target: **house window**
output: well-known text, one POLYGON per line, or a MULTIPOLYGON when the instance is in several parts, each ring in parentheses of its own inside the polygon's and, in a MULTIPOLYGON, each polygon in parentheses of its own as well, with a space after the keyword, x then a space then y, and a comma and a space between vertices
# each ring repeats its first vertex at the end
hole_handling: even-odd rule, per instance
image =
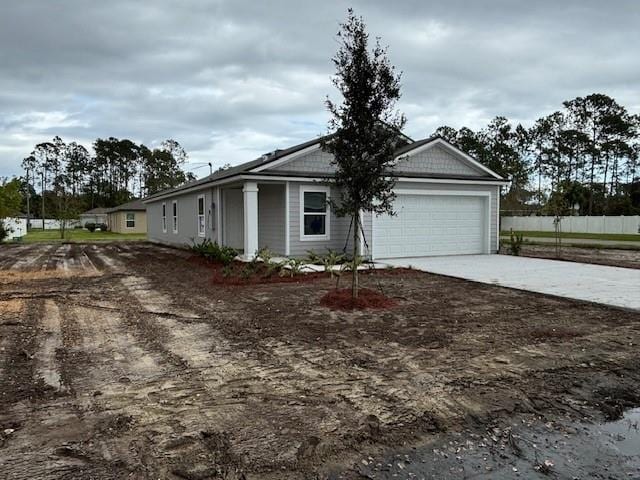
POLYGON ((162 230, 165 234, 167 231, 167 227, 166 208, 166 203, 163 202, 162 205, 162 230))
POLYGON ((130 212, 132 213, 126 213, 126 228, 135 228, 135 213, 134 213, 130 212))
POLYGON ((330 231, 329 198, 329 187, 301 187, 300 193, 301 211, 301 240, 328 240, 330 231))
POLYGON ((203 237, 205 236, 205 225, 206 227, 205 218, 205 195, 200 195, 197 199, 197 218, 198 236, 203 237))
POLYGON ((172 204, 172 229, 174 234, 178 234, 178 226, 177 205, 177 201, 173 201, 172 204))

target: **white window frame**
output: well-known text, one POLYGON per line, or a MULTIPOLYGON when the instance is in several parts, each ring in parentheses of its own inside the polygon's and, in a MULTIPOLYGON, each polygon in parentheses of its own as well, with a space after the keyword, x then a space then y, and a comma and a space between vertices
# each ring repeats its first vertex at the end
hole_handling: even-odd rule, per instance
POLYGON ((175 234, 179 233, 178 232, 178 201, 173 199, 172 204, 172 232, 175 234))
MULTIPOLYGON (((300 219, 299 217, 300 225, 300 241, 325 241, 330 240, 330 216, 331 218, 329 201, 330 197, 330 186, 300 186, 300 219), (327 203, 325 213, 325 234, 321 235, 305 235, 304 228, 304 219, 305 215, 304 208, 304 194, 307 192, 322 192, 326 194, 327 203)), ((318 212, 309 212, 308 215, 321 215, 324 213, 318 212)))
POLYGON ((205 195, 203 194, 197 196, 196 209, 196 228, 199 237, 206 237, 206 206, 205 195), (200 214, 200 200, 202 200, 202 214, 200 214), (202 224, 202 231, 200 231, 200 227, 202 224))
POLYGON ((163 209, 161 210, 162 216, 162 229, 163 233, 167 233, 167 226, 166 207, 166 202, 163 202, 161 208, 163 209))
POLYGON ((125 228, 130 229, 135 229, 135 212, 125 212, 125 228), (128 217, 129 215, 133 215, 133 225, 131 226, 129 226, 129 221, 128 217))

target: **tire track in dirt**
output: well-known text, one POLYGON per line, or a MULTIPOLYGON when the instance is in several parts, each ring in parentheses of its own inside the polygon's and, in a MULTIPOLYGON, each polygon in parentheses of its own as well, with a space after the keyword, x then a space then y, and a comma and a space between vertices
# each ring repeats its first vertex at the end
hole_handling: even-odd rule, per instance
POLYGON ((60 368, 56 356, 57 350, 62 346, 61 329, 61 319, 59 310, 57 305, 53 300, 47 299, 44 303, 44 313, 40 327, 42 333, 39 348, 35 355, 36 373, 37 378, 42 380, 45 385, 52 388, 57 391, 64 390, 61 380, 60 368))

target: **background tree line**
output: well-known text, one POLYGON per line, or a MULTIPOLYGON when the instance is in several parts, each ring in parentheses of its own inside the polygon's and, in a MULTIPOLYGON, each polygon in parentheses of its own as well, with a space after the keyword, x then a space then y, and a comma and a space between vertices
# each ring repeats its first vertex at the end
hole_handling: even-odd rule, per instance
POLYGON ((568 214, 573 212, 585 215, 627 215, 640 214, 640 180, 639 176, 640 136, 640 115, 632 115, 612 98, 602 94, 594 94, 563 102, 562 109, 537 120, 532 127, 526 128, 519 124, 514 126, 506 117, 498 116, 483 129, 474 131, 466 127, 457 130, 448 126, 439 127, 436 132, 498 173, 512 180, 509 190, 503 192, 502 210, 539 211, 546 214, 568 214))
POLYGON ((113 207, 132 199, 146 196, 167 188, 172 188, 194 178, 191 173, 185 173, 182 168, 187 159, 187 154, 176 140, 167 140, 158 148, 152 149, 127 139, 108 138, 95 140, 92 153, 82 145, 75 142, 66 143, 57 135, 51 142, 39 143, 21 164, 26 174, 20 179, 23 202, 21 210, 27 213, 27 196, 31 217, 39 217, 42 213, 42 200, 44 195, 45 216, 63 220, 77 217, 78 213, 96 207, 113 207))

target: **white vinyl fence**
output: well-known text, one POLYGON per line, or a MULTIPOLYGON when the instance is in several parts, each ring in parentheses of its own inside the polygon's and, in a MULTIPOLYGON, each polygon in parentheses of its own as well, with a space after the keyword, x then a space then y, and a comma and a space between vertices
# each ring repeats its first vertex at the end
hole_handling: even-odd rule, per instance
POLYGON ((1 220, 3 221, 4 227, 9 229, 9 234, 5 241, 13 240, 14 239, 19 238, 27 234, 27 223, 26 219, 20 218, 5 218, 1 220))
MULTIPOLYGON (((619 234, 640 234, 640 216, 572 216, 562 217, 561 228, 562 232, 577 233, 596 233, 619 234)), ((501 231, 508 231, 512 229, 515 231, 539 231, 554 232, 553 216, 505 216, 501 218, 501 231)))
MULTIPOLYGON (((60 229, 60 221, 55 219, 45 219, 44 230, 56 230, 60 229)), ((30 220, 31 228, 42 229, 42 219, 32 218, 30 220)), ((76 219, 72 220, 66 220, 66 228, 73 228, 77 225, 80 225, 80 221, 76 219)))

